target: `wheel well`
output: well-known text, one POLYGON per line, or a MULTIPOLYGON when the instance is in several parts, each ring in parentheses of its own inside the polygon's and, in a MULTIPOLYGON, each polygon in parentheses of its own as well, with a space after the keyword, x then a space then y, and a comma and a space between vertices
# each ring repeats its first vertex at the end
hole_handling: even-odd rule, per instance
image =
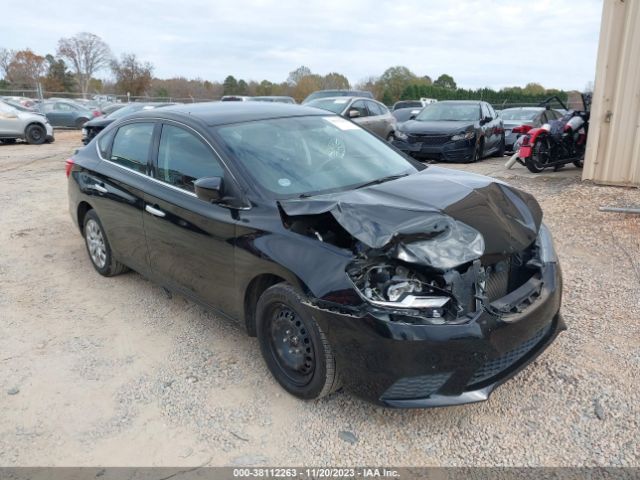
POLYGON ((92 210, 92 209, 91 205, 84 201, 79 204, 77 211, 77 215, 78 225, 81 232, 82 232, 84 221, 84 219, 88 211, 92 210))
POLYGON ((26 136, 26 131, 29 127, 33 125, 37 125, 41 127, 46 131, 46 128, 44 124, 36 121, 31 121, 25 128, 25 134, 26 136))
POLYGON ((284 279, 276 275, 270 274, 262 274, 252 279, 245 292, 244 299, 244 309, 245 325, 249 336, 256 336, 256 320, 255 316, 257 301, 265 290, 274 285, 285 281, 284 279))

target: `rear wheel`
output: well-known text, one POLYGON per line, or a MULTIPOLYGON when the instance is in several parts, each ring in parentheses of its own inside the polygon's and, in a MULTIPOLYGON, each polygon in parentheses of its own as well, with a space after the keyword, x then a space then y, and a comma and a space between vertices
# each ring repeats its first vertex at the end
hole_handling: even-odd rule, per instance
POLYGON ((114 259, 111 250, 105 231, 97 215, 93 209, 86 213, 84 220, 83 232, 88 253, 91 261, 97 272, 104 276, 114 276, 122 273, 126 271, 127 267, 114 259))
POLYGON ((271 287, 264 292, 258 301, 256 310, 257 334, 263 358, 272 374, 284 389, 293 395, 302 399, 314 399, 333 393, 339 386, 339 382, 336 364, 332 349, 323 331, 303 305, 301 296, 289 284, 281 283, 271 287))
POLYGON ((505 137, 506 136, 502 135, 501 139, 496 155, 500 157, 503 157, 505 154, 505 149, 506 151, 505 144, 505 137))
POLYGON ((26 141, 30 144, 41 144, 45 142, 46 138, 46 131, 44 127, 38 124, 29 125, 25 131, 25 137, 26 141))
POLYGON ((541 173, 546 167, 550 161, 551 157, 549 144, 547 139, 543 137, 536 140, 536 141, 532 148, 532 153, 525 161, 526 167, 533 173, 541 173))

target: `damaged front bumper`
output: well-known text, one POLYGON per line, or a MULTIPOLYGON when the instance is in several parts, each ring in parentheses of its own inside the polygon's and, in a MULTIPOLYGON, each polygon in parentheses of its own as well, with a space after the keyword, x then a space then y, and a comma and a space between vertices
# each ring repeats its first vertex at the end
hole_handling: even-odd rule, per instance
POLYGON ((306 306, 326 334, 332 346, 345 388, 365 399, 388 407, 411 408, 455 405, 486 400, 496 387, 520 371, 545 349, 565 327, 560 313, 562 282, 560 267, 557 263, 545 263, 538 274, 517 289, 492 303, 497 309, 483 309, 472 314, 469 321, 459 324, 427 325, 399 321, 377 309, 357 314, 311 305, 306 306), (505 305, 513 305, 521 300, 521 305, 510 313, 503 313, 505 305))

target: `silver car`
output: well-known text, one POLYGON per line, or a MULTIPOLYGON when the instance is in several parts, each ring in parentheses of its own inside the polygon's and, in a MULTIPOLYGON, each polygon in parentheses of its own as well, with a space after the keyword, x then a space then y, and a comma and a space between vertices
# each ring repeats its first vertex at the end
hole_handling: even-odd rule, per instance
POLYGON ((328 97, 310 101, 305 104, 306 106, 318 108, 333 112, 351 120, 387 141, 393 141, 396 128, 396 120, 387 107, 383 104, 374 100, 360 97, 328 97))
POLYGON ((23 139, 31 144, 41 144, 45 142, 54 142, 53 128, 48 121, 45 115, 37 112, 33 112, 26 109, 20 109, 0 100, 0 141, 4 143, 12 143, 19 139, 23 139))
POLYGON ((503 121, 505 132, 505 151, 510 152, 514 151, 516 142, 520 136, 524 134, 531 128, 537 128, 551 121, 562 117, 562 113, 551 109, 545 109, 545 107, 519 107, 515 108, 510 108, 502 110, 499 115, 503 121))

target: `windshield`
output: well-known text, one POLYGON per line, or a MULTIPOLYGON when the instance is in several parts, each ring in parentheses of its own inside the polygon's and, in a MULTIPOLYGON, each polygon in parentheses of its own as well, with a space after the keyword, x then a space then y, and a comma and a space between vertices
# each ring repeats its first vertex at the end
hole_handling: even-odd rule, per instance
POLYGON ((227 151, 259 185, 278 198, 285 198, 347 189, 390 176, 409 174, 419 170, 406 159, 381 140, 349 121, 338 116, 309 116, 303 117, 273 119, 219 126, 213 131, 227 151))
POLYGON ((440 102, 426 106, 416 118, 419 121, 475 121, 480 119, 480 108, 478 104, 464 103, 454 103, 440 102))
POLYGON ((503 110, 500 116, 505 120, 533 120, 541 111, 535 110, 527 110, 515 109, 513 110, 503 110))
POLYGON ((344 109, 349 100, 345 98, 331 98, 329 99, 318 99, 310 101, 305 105, 312 107, 318 108, 340 114, 344 109))

